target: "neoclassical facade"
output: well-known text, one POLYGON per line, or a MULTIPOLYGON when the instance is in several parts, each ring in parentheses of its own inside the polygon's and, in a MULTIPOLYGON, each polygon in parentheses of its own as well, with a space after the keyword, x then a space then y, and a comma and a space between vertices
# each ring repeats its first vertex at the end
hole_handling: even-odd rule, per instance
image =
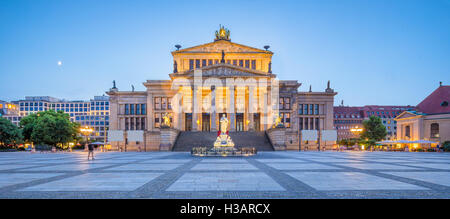
MULTIPOLYGON (((450 108, 449 104, 450 100, 450 85, 441 85, 420 103, 419 103, 414 111, 406 111, 402 113, 396 118, 397 124, 397 140, 417 141, 421 140, 437 142, 441 145, 445 142, 450 141, 450 108)), ((422 145, 416 144, 415 147, 424 147, 431 146, 426 144, 422 145)))
POLYGON ((123 135, 123 139, 117 138, 111 140, 113 149, 125 147, 129 150, 170 150, 170 146, 176 138, 178 132, 217 132, 219 128, 219 119, 225 115, 230 122, 229 132, 264 132, 273 129, 278 116, 283 126, 285 149, 299 150, 298 148, 316 150, 318 146, 330 149, 335 142, 320 140, 320 132, 324 130, 333 130, 333 105, 335 93, 328 82, 328 88, 322 92, 298 92, 301 83, 295 80, 278 80, 277 75, 272 72, 271 61, 273 54, 266 45, 264 50, 231 42, 229 30, 222 28, 216 32, 215 40, 209 43, 184 49, 177 45, 177 50, 172 52, 173 60, 173 70, 168 80, 147 80, 144 84, 146 91, 120 91, 115 86, 107 93, 110 97, 110 130, 123 135), (300 141, 302 130, 317 130, 319 138, 315 141, 300 141), (170 117, 170 127, 162 127, 163 117, 170 117), (130 139, 130 132, 133 136, 142 135, 142 137, 130 139), (162 147, 168 143, 169 147, 162 147), (166 141, 169 135, 171 140, 166 141))

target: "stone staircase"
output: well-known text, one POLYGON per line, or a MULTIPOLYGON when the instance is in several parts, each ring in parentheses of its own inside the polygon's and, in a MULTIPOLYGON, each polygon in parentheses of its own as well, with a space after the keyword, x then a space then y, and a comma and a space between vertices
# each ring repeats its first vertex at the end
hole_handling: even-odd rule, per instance
MULTIPOLYGON (((194 147, 213 147, 213 144, 217 137, 217 132, 180 132, 172 151, 190 151, 194 147)), ((259 151, 274 151, 273 147, 265 133, 266 132, 230 132, 229 134, 235 144, 235 148, 250 147, 255 147, 259 151)))

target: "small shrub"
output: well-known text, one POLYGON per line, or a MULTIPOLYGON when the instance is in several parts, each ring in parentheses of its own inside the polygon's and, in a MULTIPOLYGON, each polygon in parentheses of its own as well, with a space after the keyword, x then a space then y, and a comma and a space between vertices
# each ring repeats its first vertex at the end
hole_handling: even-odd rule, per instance
POLYGON ((445 141, 447 142, 444 142, 442 146, 440 147, 442 147, 444 151, 449 152, 450 152, 450 141, 445 141))

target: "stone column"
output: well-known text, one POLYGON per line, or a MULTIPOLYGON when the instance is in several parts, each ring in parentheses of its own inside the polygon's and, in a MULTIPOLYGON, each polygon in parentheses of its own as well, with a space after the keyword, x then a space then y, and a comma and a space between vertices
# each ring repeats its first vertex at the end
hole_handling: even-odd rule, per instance
POLYGON ((198 90, 197 86, 194 86, 192 93, 192 131, 198 131, 198 127, 197 120, 199 120, 198 115, 199 109, 198 111, 198 106, 201 104, 198 99, 198 90))
POLYGON ((249 129, 247 130, 252 131, 260 131, 254 129, 254 112, 255 114, 254 106, 253 106, 255 102, 254 97, 254 91, 255 87, 251 86, 249 86, 248 89, 248 115, 249 125, 248 123, 249 129))
POLYGON ((235 131, 236 130, 235 117, 235 95, 234 97, 235 91, 235 86, 233 85, 234 86, 229 86, 228 93, 227 97, 228 97, 227 111, 229 115, 230 126, 229 130, 231 131, 235 131))
POLYGON ((154 115, 153 111, 154 107, 153 98, 153 94, 149 93, 148 92, 147 98, 147 102, 146 106, 147 112, 147 131, 152 131, 154 126, 154 115))
POLYGON ((266 89, 262 89, 262 92, 259 94, 262 94, 260 100, 262 97, 262 115, 264 115, 260 118, 262 119, 261 123, 263 126, 265 131, 266 130, 270 128, 269 123, 269 112, 270 105, 268 105, 267 92, 267 90, 266 89))
POLYGON ((215 86, 211 86, 211 110, 210 117, 211 127, 211 131, 217 131, 216 122, 216 90, 215 86))

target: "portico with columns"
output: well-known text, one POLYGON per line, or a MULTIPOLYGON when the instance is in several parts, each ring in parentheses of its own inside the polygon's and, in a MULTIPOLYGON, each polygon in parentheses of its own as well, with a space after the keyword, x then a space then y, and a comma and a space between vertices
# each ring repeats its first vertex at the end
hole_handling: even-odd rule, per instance
MULTIPOLYGON (((111 96, 111 115, 110 122, 112 130, 121 130, 125 133, 130 131, 144 130, 146 149, 148 144, 153 145, 151 150, 158 150, 157 146, 161 139, 161 134, 163 118, 166 114, 170 117, 170 128, 179 132, 218 132, 220 118, 225 115, 230 122, 229 132, 263 132, 273 128, 275 117, 280 116, 285 129, 288 149, 299 149, 301 144, 299 132, 303 129, 332 129, 333 115, 333 102, 335 93, 329 86, 325 92, 299 92, 300 83, 296 80, 278 80, 277 75, 272 72, 272 53, 267 45, 264 50, 231 42, 228 30, 224 36, 222 29, 213 42, 180 50, 179 45, 172 53, 174 64, 168 80, 148 80, 143 83, 147 91, 120 91, 115 88, 106 93, 111 96), (317 108, 317 113, 309 115, 299 111, 299 106, 317 108), (137 116, 136 106, 140 109, 137 116), (308 117, 317 119, 318 123, 308 117), (127 120, 135 117, 140 119, 127 120)), ((131 144, 125 137, 124 144, 131 144)), ((142 143, 134 142, 135 146, 142 143)))

